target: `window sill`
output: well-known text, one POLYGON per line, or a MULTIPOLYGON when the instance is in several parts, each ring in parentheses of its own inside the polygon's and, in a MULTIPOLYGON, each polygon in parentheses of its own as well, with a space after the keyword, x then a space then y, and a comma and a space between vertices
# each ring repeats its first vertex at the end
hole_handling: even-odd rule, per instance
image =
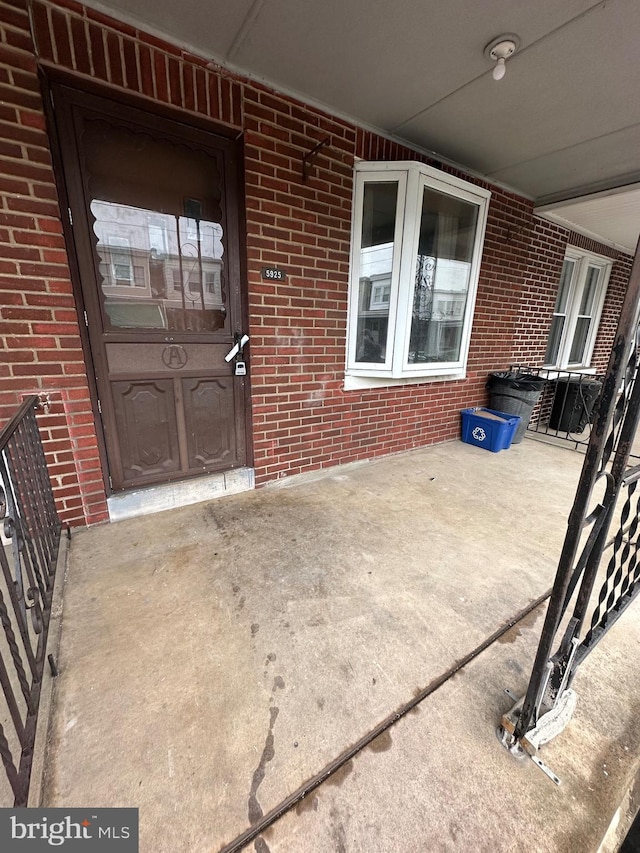
POLYGON ((466 372, 463 370, 451 373, 436 375, 406 377, 400 378, 380 377, 346 374, 344 379, 343 390, 347 391, 389 387, 393 387, 459 380, 466 379, 466 372))

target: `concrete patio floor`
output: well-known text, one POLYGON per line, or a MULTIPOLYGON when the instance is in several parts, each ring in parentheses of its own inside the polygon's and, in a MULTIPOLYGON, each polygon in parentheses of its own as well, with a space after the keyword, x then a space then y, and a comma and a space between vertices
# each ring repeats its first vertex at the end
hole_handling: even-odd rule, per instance
POLYGON ((282 851, 595 851, 633 783, 640 740, 634 726, 640 701, 634 661, 640 638, 633 607, 583 666, 579 709, 567 732, 549 746, 547 762, 567 781, 558 789, 529 761, 522 766, 501 748, 493 730, 511 703, 503 689, 525 690, 545 607, 539 607, 450 678, 460 661, 535 602, 551 586, 583 457, 565 449, 527 440, 497 455, 457 442, 285 481, 269 488, 73 534, 64 603, 60 655, 43 797, 45 806, 137 806, 140 810, 140 851, 219 851, 429 685, 444 683, 250 845, 259 853, 282 851))

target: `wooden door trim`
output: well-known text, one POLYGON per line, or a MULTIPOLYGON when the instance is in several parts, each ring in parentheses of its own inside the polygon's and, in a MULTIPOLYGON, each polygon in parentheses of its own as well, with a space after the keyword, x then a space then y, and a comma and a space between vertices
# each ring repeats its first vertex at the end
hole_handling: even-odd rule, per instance
POLYGON ((83 354, 90 400, 97 440, 103 485, 107 496, 113 493, 111 481, 104 428, 100 411, 95 362, 87 325, 84 320, 85 314, 84 295, 82 289, 75 235, 69 216, 70 206, 58 127, 53 106, 53 96, 49 74, 39 67, 39 80, 43 95, 43 104, 52 160, 52 166, 60 210, 60 214, 74 300, 78 318, 79 333, 83 354))

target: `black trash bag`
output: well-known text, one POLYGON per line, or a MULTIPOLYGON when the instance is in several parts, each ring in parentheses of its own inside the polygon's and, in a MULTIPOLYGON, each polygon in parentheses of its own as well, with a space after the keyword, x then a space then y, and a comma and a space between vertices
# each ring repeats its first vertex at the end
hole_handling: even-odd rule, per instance
POLYGON ((507 414, 520 416, 521 420, 516 430, 512 443, 516 444, 522 441, 533 411, 547 380, 533 374, 521 373, 507 371, 505 372, 495 372, 490 374, 485 387, 489 392, 489 408, 507 414))
POLYGON ((496 390, 500 391, 506 388, 518 391, 541 391, 547 380, 537 375, 524 373, 518 373, 511 371, 504 371, 502 372, 494 372, 490 374, 486 384, 486 388, 489 392, 496 390))
POLYGON ((588 423, 593 423, 602 386, 602 381, 581 377, 568 377, 555 380, 556 387, 549 422, 549 427, 560 432, 581 434, 588 423))

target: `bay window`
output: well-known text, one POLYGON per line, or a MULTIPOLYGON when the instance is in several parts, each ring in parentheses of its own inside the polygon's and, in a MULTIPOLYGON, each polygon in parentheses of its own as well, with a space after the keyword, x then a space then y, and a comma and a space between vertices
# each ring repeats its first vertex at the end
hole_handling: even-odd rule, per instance
POLYGON ((349 309, 346 387, 401 383, 440 377, 463 377, 465 370, 490 192, 423 164, 405 162, 387 163, 356 163, 349 309))

